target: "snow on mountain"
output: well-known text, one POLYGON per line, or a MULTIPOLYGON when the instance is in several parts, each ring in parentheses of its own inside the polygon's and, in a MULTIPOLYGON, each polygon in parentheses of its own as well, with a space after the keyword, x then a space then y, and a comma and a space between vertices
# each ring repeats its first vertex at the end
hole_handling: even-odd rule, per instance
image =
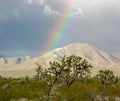
MULTIPOLYGON (((115 58, 115 57, 110 55, 103 51, 98 49, 95 47, 91 45, 83 43, 75 43, 65 46, 66 47, 56 49, 41 56, 36 57, 32 58, 29 56, 25 57, 7 58, 8 63, 3 65, 0 64, 0 75, 6 76, 19 77, 27 75, 32 76, 35 74, 35 70, 37 67, 36 63, 37 63, 41 64, 44 68, 48 68, 49 66, 49 61, 59 61, 64 55, 68 56, 72 55, 76 55, 86 59, 93 65, 94 65, 94 68, 92 69, 92 73, 97 73, 98 70, 103 69, 108 69, 114 67, 114 65, 120 64, 117 62, 120 62, 119 59, 115 58)), ((116 71, 120 74, 120 69, 116 71)))

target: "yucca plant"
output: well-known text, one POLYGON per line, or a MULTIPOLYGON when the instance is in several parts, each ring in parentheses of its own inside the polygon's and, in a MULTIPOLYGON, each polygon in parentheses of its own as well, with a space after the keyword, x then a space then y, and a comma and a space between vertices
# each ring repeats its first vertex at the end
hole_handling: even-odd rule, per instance
POLYGON ((113 71, 109 70, 100 70, 98 74, 96 76, 104 86, 105 87, 110 84, 114 84, 117 85, 115 84, 119 81, 119 77, 114 75, 113 71))
POLYGON ((53 61, 55 62, 49 62, 50 66, 50 68, 48 68, 48 75, 46 81, 47 79, 47 83, 49 88, 48 93, 48 98, 50 95, 51 91, 53 88, 57 80, 59 80, 61 73, 63 69, 60 64, 60 63, 53 61))
POLYGON ((91 75, 90 68, 92 68, 92 67, 87 61, 87 60, 80 58, 82 57, 72 55, 68 57, 64 56, 62 60, 61 61, 62 64, 61 64, 63 68, 62 75, 61 75, 66 85, 69 86, 74 82, 78 75, 81 77, 87 77, 91 75))
POLYGON ((40 79, 41 78, 41 74, 43 71, 42 66, 38 64, 37 63, 38 68, 36 70, 37 74, 35 75, 35 79, 40 79))
POLYGON ((51 91, 53 88, 56 82, 60 77, 62 71, 62 67, 61 67, 60 63, 53 61, 55 62, 49 62, 50 67, 46 69, 44 69, 40 66, 42 65, 37 64, 38 66, 38 68, 36 70, 37 74, 36 77, 39 78, 48 85, 48 101, 50 96, 51 91))
POLYGON ((86 77, 90 76, 91 72, 90 73, 90 68, 92 67, 86 60, 81 58, 82 57, 72 55, 67 57, 65 56, 63 57, 60 62, 56 62, 54 61, 49 63, 50 67, 47 69, 46 70, 46 71, 41 68, 41 65, 37 64, 38 66, 38 68, 36 70, 37 74, 36 77, 41 78, 39 77, 44 77, 41 79, 44 79, 47 84, 49 89, 48 92, 48 100, 50 95, 52 89, 53 89, 55 84, 57 80, 64 81, 64 83, 68 86, 70 86, 76 79, 79 74, 81 78, 82 77, 86 77), (47 75, 43 76, 41 75, 45 73, 45 74, 47 75))

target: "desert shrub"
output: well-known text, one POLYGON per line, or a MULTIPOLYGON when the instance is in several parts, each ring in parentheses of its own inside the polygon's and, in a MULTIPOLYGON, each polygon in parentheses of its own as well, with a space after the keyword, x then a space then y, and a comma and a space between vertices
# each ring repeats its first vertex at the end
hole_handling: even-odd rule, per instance
POLYGON ((119 81, 120 80, 119 77, 114 75, 113 71, 107 70, 100 70, 98 74, 97 73, 96 78, 100 80, 100 83, 104 85, 105 88, 107 85, 113 84, 116 85, 119 81))
POLYGON ((54 62, 49 62, 50 67, 49 68, 44 70, 45 69, 42 69, 41 65, 37 64, 38 66, 37 70, 36 68, 37 75, 34 77, 37 77, 39 80, 39 78, 43 81, 45 81, 48 86, 48 101, 50 96, 51 91, 54 87, 54 85, 55 85, 57 81, 61 81, 61 84, 64 84, 68 86, 71 86, 75 81, 78 76, 82 78, 90 77, 91 74, 90 69, 92 67, 87 61, 87 60, 80 58, 82 57, 72 55, 67 57, 66 56, 62 57, 60 61, 59 62, 53 61, 54 62))
POLYGON ((43 70, 41 67, 41 65, 37 64, 38 68, 37 67, 36 72, 38 74, 35 75, 35 79, 40 79, 41 78, 41 74, 43 70))
POLYGON ((91 73, 90 68, 92 68, 92 65, 88 63, 88 61, 84 59, 80 58, 82 57, 72 55, 73 56, 66 57, 65 55, 62 59, 61 62, 62 65, 61 66, 63 69, 61 73, 62 75, 61 74, 63 81, 64 81, 66 85, 70 86, 76 79, 78 76, 82 78, 87 78, 91 76, 91 73))

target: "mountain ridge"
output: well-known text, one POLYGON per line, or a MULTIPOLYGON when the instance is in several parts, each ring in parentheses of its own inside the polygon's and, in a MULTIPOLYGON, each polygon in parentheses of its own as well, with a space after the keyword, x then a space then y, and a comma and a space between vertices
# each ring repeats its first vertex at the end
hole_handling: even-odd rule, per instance
MULTIPOLYGON (((18 57, 13 59, 14 58, 9 58, 5 59, 9 62, 6 64, 0 64, 0 75, 2 75, 6 76, 6 75, 10 76, 12 75, 12 76, 16 74, 17 77, 19 73, 19 76, 24 76, 28 74, 29 76, 33 76, 31 75, 35 74, 35 70, 37 67, 36 63, 38 63, 44 67, 42 68, 48 68, 49 66, 49 61, 57 61, 61 60, 61 59, 64 55, 68 56, 72 55, 76 55, 86 59, 87 60, 95 67, 92 71, 94 72, 92 73, 96 72, 101 69, 113 69, 111 68, 115 66, 120 63, 119 59, 118 59, 103 51, 95 47, 95 46, 84 43, 72 43, 74 44, 67 45, 64 47, 55 49, 55 50, 48 52, 40 56, 32 58, 29 55, 26 59, 22 57, 18 57), (3 74, 7 74, 5 75, 3 74)), ((119 71, 115 71, 120 73, 120 69, 119 71)), ((119 67, 118 65, 117 70, 119 67)))
POLYGON ((116 52, 118 53, 114 53, 111 55, 118 59, 120 60, 120 52, 116 52))

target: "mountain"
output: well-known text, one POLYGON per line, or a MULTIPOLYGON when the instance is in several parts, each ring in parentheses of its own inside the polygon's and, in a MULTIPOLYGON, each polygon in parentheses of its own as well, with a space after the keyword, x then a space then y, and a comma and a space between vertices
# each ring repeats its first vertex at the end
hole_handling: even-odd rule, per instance
POLYGON ((112 54, 112 56, 113 56, 118 59, 120 60, 120 52, 112 54))
POLYGON ((80 43, 73 43, 75 44, 71 44, 62 48, 59 48, 49 53, 44 55, 46 55, 47 58, 47 55, 50 56, 47 54, 51 54, 53 55, 51 56, 57 59, 60 57, 64 56, 65 55, 70 56, 68 55, 73 55, 73 54, 81 57, 86 59, 93 64, 99 66, 97 65, 102 66, 100 65, 105 66, 109 66, 117 62, 118 62, 120 61, 116 58, 115 58, 112 56, 101 50, 100 50, 93 46, 88 44, 80 43))
POLYGON ((0 64, 7 64, 7 61, 5 57, 1 55, 0 56, 0 64))
MULTIPOLYGON (((120 63, 119 59, 114 57, 115 56, 110 55, 103 51, 98 49, 94 46, 88 44, 82 43, 74 43, 61 48, 59 48, 44 54, 41 56, 36 57, 32 58, 30 56, 28 57, 21 57, 11 58, 7 58, 5 59, 9 62, 6 64, 0 64, 0 75, 5 76, 19 77, 28 75, 31 76, 35 75, 35 70, 37 67, 36 63, 42 64, 43 68, 48 68, 49 66, 49 61, 59 61, 64 55, 68 56, 72 55, 76 55, 86 59, 95 67, 92 70, 93 75, 95 75, 95 72, 96 74, 98 70, 103 69, 113 69, 111 68, 120 63)), ((116 71, 120 74, 120 69, 116 71)))
POLYGON ((26 61, 27 60, 28 60, 32 58, 31 56, 20 57, 8 58, 1 55, 0 56, 0 66, 7 65, 13 65, 20 64, 26 61))

